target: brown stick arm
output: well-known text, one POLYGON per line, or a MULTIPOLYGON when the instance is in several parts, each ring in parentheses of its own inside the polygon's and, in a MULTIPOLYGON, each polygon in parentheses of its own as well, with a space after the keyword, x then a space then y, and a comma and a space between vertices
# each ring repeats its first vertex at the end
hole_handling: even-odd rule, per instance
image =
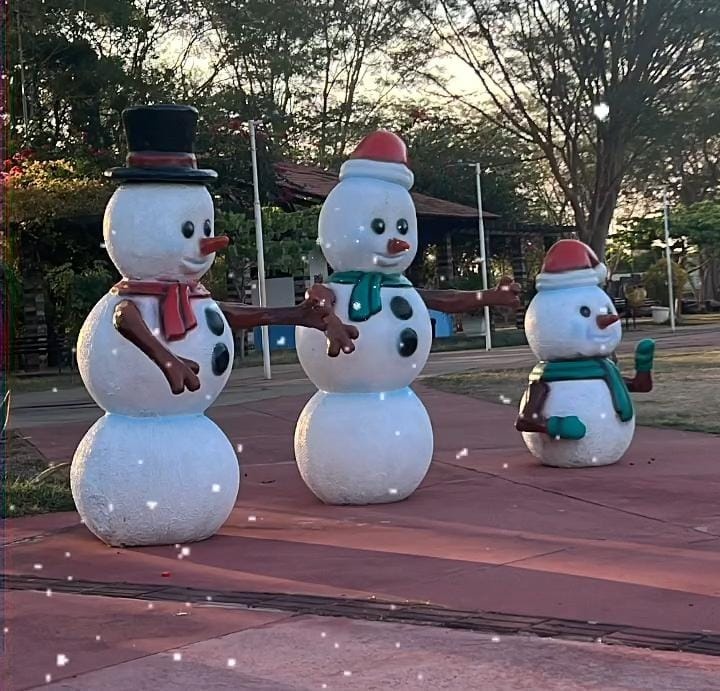
POLYGON ((519 413, 515 426, 518 431, 525 432, 530 432, 547 433, 547 422, 543 414, 543 410, 545 402, 549 394, 549 387, 546 382, 539 381, 535 381, 530 383, 523 405, 519 413))
POLYGON ((351 353, 355 348, 353 340, 358 338, 359 333, 356 327, 344 324, 334 312, 335 296, 331 289, 321 284, 315 284, 309 290, 304 301, 295 307, 260 307, 224 302, 219 305, 233 330, 247 329, 265 325, 279 325, 302 326, 319 330, 325 332, 328 340, 328 356, 337 357, 340 352, 351 353))
POLYGON ((183 393, 185 389, 196 392, 200 387, 200 382, 198 377, 199 365, 192 361, 175 355, 164 346, 152 333, 145 322, 139 309, 133 301, 125 299, 116 305, 113 316, 113 325, 119 333, 149 357, 160 369, 167 380, 173 393, 177 395, 183 393))
POLYGON ((633 393, 647 393, 653 390, 653 384, 651 372, 637 372, 633 379, 625 378, 624 379, 629 391, 633 393))
POLYGON ((432 290, 419 289, 418 292, 428 308, 447 313, 472 313, 480 310, 487 306, 502 307, 513 309, 518 309, 520 305, 519 295, 521 287, 508 277, 504 277, 496 288, 484 291, 432 290))

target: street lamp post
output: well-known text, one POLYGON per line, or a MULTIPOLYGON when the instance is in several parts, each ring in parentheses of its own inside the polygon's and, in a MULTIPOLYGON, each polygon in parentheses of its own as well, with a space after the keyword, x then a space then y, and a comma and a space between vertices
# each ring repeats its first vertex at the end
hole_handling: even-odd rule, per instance
MULTIPOLYGON (((482 203, 481 163, 475 163, 476 186, 478 213, 478 223, 480 250, 480 258, 482 273, 482 283, 484 291, 488 289, 488 278, 486 248, 485 233, 482 203)), ((492 346, 491 339, 490 310, 487 305, 484 308, 485 336, 485 341, 486 351, 490 351, 492 346)))
MULTIPOLYGON (((248 120, 251 154, 253 186, 255 228, 257 253, 259 305, 266 308, 267 304, 265 274, 264 249, 262 223, 262 216, 259 192, 256 137, 256 124, 262 121, 256 120, 248 120)), ((269 330, 268 325, 261 325, 264 377, 270 381, 271 377, 269 330)))
POLYGON ((671 331, 675 332, 675 304, 670 242, 669 219, 669 206, 667 190, 663 190, 663 194, 665 250, 667 269, 668 291, 668 295, 670 314, 671 331))

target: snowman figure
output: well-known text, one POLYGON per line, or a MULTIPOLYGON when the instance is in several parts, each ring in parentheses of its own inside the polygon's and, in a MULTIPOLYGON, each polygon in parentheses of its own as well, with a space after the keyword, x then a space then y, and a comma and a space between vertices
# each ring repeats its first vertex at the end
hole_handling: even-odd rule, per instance
POLYGON ((100 539, 112 545, 148 545, 182 543, 204 539, 215 533, 233 509, 239 485, 239 468, 235 450, 223 433, 204 413, 226 385, 233 360, 233 336, 228 322, 238 329, 264 324, 301 324, 328 332, 333 352, 351 352, 354 327, 345 328, 331 312, 332 295, 321 286, 298 307, 269 309, 238 305, 218 305, 198 281, 209 269, 217 251, 227 246, 229 238, 214 236, 214 205, 205 185, 216 178, 215 171, 198 169, 192 146, 198 113, 191 107, 169 105, 132 107, 122 113, 129 149, 126 166, 105 173, 120 184, 106 207, 103 227, 105 247, 123 278, 90 312, 79 334, 77 357, 82 379, 93 398, 107 412, 86 434, 75 453, 71 469, 71 487, 76 506, 86 526, 100 539))
POLYGON ((424 367, 431 347, 432 331, 427 306, 447 312, 473 312, 487 305, 518 307, 518 286, 505 278, 497 289, 486 291, 417 291, 403 274, 416 254, 418 243, 416 212, 409 191, 414 181, 403 140, 388 131, 380 131, 367 136, 341 168, 338 185, 330 192, 320 212, 318 243, 334 272, 327 281, 336 296, 335 312, 340 321, 353 323, 360 330, 354 353, 341 361, 327 359, 322 335, 301 327, 297 331, 297 353, 307 375, 319 390, 302 410, 295 432, 295 454, 301 476, 314 494, 328 504, 370 504, 403 500, 415 490, 427 472, 433 453, 433 435, 430 419, 421 401, 409 387, 424 367))
POLYGON ((621 324, 612 301, 600 286, 605 280, 607 271, 590 247, 573 238, 557 241, 549 250, 536 281, 537 293, 530 303, 525 318, 525 330, 530 348, 540 361, 530 375, 528 388, 522 400, 516 425, 531 453, 545 465, 559 467, 587 467, 613 464, 621 458, 631 443, 635 427, 635 416, 630 392, 648 392, 652 390, 653 340, 644 340, 637 345, 635 354, 636 374, 633 379, 624 379, 615 363, 614 353, 621 340, 621 324))

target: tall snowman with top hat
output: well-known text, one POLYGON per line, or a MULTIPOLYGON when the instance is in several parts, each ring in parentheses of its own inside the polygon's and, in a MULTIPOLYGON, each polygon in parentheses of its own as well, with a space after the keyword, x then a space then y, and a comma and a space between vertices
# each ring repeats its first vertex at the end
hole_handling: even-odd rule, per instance
POLYGON ((636 346, 635 357, 636 375, 631 379, 624 379, 615 362, 615 351, 622 338, 621 324, 613 303, 601 286, 606 280, 607 270, 590 247, 573 238, 557 241, 549 250, 536 281, 537 293, 530 303, 525 318, 525 330, 530 347, 540 361, 530 375, 528 388, 522 400, 516 425, 531 453, 545 465, 560 467, 587 467, 613 464, 623 456, 632 441, 635 427, 635 417, 631 392, 648 392, 652 390, 653 340, 643 340, 636 346))
POLYGON ((399 501, 408 497, 422 481, 430 465, 433 449, 433 435, 430 419, 421 401, 409 387, 424 367, 431 347, 432 331, 427 306, 447 312, 473 312, 489 305, 517 308, 519 287, 507 278, 495 289, 487 291, 417 291, 403 273, 410 265, 418 249, 417 218, 410 191, 413 181, 404 142, 392 132, 380 131, 367 136, 340 169, 339 182, 326 199, 319 217, 318 243, 334 272, 327 281, 336 296, 335 313, 340 321, 352 323, 360 330, 354 353, 341 361, 327 359, 322 336, 302 327, 297 330, 297 350, 302 367, 319 390, 302 410, 295 432, 295 454, 301 476, 316 496, 329 504, 367 504, 399 501))
POLYGON ((230 327, 246 328, 262 324, 301 324, 328 332, 334 351, 352 352, 353 327, 344 328, 331 313, 332 296, 326 287, 297 307, 271 309, 229 304, 218 305, 199 281, 213 263, 215 252, 227 246, 229 238, 214 236, 214 203, 205 185, 216 178, 215 171, 199 169, 192 148, 198 114, 191 106, 133 106, 122 113, 129 152, 126 166, 105 173, 120 184, 107 205, 103 226, 105 247, 123 278, 90 312, 78 336, 77 355, 81 375, 90 394, 107 413, 87 432, 75 453, 71 470, 71 487, 77 508, 86 526, 103 541, 113 545, 169 544, 199 540, 214 534, 232 511, 239 485, 239 467, 235 451, 223 432, 203 414, 227 384, 233 358, 233 339, 230 327))

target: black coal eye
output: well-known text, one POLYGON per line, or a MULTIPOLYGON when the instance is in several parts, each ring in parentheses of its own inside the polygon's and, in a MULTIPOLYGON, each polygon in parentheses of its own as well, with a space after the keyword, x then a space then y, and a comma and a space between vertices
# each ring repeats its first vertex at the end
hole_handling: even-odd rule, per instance
POLYGON ((379 218, 374 218, 371 223, 371 227, 374 232, 378 234, 383 234, 385 231, 385 224, 384 220, 379 218))
POLYGON ((182 226, 182 231, 183 235, 187 238, 191 238, 193 236, 195 229, 193 221, 185 221, 182 226))
POLYGON ((210 237, 212 230, 212 226, 210 220, 205 220, 203 230, 205 237, 210 237))
POLYGON ((582 316, 587 318, 591 316, 591 312, 590 308, 586 306, 582 306, 579 311, 582 316))
POLYGON ((407 234, 409 229, 409 225, 406 219, 402 218, 397 221, 396 227, 399 233, 403 235, 407 234))

